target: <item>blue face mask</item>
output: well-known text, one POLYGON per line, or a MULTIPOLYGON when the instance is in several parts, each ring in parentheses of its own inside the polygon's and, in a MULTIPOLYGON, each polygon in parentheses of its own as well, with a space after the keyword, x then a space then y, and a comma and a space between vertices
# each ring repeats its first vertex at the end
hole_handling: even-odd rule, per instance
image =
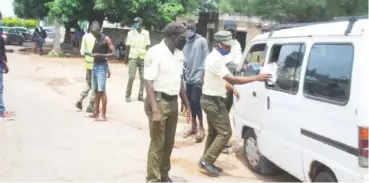
POLYGON ((132 27, 134 29, 138 29, 140 27, 140 23, 136 22, 135 22, 132 27))
POLYGON ((224 56, 229 54, 231 52, 229 51, 224 50, 222 47, 216 49, 218 50, 220 54, 224 56))
POLYGON ((191 29, 192 32, 195 33, 196 33, 196 28, 191 29))

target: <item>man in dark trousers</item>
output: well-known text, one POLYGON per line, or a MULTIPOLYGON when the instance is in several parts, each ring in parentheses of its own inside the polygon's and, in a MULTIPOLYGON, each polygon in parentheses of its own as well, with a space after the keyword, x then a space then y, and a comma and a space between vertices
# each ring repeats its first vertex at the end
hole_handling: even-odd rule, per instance
POLYGON ((202 92, 202 88, 204 72, 204 66, 205 60, 208 54, 209 54, 208 43, 206 39, 200 35, 195 33, 196 31, 197 23, 193 20, 188 20, 186 25, 188 30, 194 33, 193 37, 188 38, 185 46, 183 50, 185 59, 184 64, 185 69, 186 85, 186 89, 187 97, 190 103, 192 115, 192 126, 190 130, 183 135, 184 139, 196 133, 196 142, 200 142, 205 138, 205 133, 203 123, 202 109, 201 107, 200 100, 202 92), (196 117, 198 118, 198 125, 196 117))
POLYGON ((102 101, 102 114, 101 116, 103 121, 107 121, 106 112, 107 101, 106 88, 106 78, 110 78, 110 72, 107 60, 107 57, 115 55, 115 49, 110 38, 107 36, 101 33, 101 29, 100 25, 97 21, 93 21, 91 27, 91 31, 92 35, 96 38, 94 47, 91 55, 94 57, 94 60, 92 72, 92 87, 95 91, 95 109, 94 113, 89 117, 94 118, 99 118, 99 113, 100 101, 102 101))
POLYGON ((44 43, 46 42, 47 34, 45 30, 44 31, 43 27, 40 27, 40 35, 44 43))
POLYGON ((264 81, 270 78, 270 74, 264 74, 248 77, 238 77, 231 74, 226 65, 226 56, 230 53, 233 43, 232 34, 227 31, 220 31, 215 34, 214 38, 216 42, 216 46, 208 56, 205 62, 205 70, 203 92, 201 99, 201 103, 205 113, 206 113, 208 125, 208 134, 203 155, 200 160, 199 164, 201 168, 206 170, 209 176, 219 176, 222 169, 214 165, 214 163, 220 155, 222 150, 232 135, 232 131, 228 111, 224 102, 226 97, 227 89, 233 92, 237 98, 239 97, 238 93, 230 83, 237 84, 245 84, 256 81, 264 81))
MULTIPOLYGON (((3 99, 3 76, 4 72, 5 74, 9 72, 9 69, 7 65, 7 59, 5 45, 5 41, 3 37, 1 36, 3 32, 2 28, 0 28, 0 119, 8 120, 12 120, 13 118, 6 110, 3 99)), ((0 25, 2 25, 2 15, 0 11, 0 25)))
POLYGON ((164 40, 158 44, 149 49, 145 57, 145 66, 144 75, 147 97, 144 104, 145 112, 149 118, 150 140, 150 144, 148 152, 147 165, 147 173, 146 182, 172 182, 169 176, 169 171, 171 167, 170 158, 174 144, 178 117, 178 94, 184 103, 189 115, 187 120, 190 120, 191 114, 189 103, 187 99, 182 76, 183 60, 183 54, 182 50, 186 43, 186 39, 194 35, 193 33, 189 31, 181 23, 169 23, 163 30, 164 40))

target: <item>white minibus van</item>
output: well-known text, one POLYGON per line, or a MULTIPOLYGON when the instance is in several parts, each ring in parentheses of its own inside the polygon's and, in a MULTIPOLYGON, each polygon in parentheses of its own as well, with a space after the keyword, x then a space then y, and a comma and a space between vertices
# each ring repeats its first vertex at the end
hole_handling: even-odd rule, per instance
POLYGON ((276 166, 286 171, 300 180, 309 182, 362 181, 368 182, 368 136, 369 114, 369 19, 356 20, 351 19, 346 21, 323 23, 301 27, 286 29, 263 34, 256 36, 245 50, 245 62, 238 75, 247 76, 255 75, 261 72, 271 73, 273 77, 267 82, 257 82, 236 86, 240 94, 240 100, 234 99, 234 123, 237 136, 244 140, 244 152, 249 168, 256 172, 261 174, 274 172, 276 166))

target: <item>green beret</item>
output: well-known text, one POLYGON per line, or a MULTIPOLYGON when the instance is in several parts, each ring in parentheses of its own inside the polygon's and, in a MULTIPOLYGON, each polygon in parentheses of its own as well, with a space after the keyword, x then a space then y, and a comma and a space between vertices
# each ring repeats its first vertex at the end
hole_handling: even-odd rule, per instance
POLYGON ((228 31, 220 31, 215 34, 214 38, 216 42, 220 42, 226 45, 231 46, 233 44, 233 40, 232 33, 228 31))

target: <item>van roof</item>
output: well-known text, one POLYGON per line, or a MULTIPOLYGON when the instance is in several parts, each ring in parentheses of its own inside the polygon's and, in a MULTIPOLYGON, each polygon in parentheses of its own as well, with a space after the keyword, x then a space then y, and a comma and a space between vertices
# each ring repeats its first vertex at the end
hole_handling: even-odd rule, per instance
MULTIPOLYGON (((349 21, 340 21, 340 22, 318 23, 313 25, 309 24, 306 26, 304 26, 293 28, 279 30, 272 33, 271 39, 276 38, 302 37, 315 36, 342 36, 344 35, 349 23, 349 21)), ((366 26, 369 24, 369 20, 367 19, 361 19, 356 21, 353 25, 352 31, 349 35, 362 35, 366 26)), ((267 33, 261 34, 255 37, 252 41, 254 41, 268 39, 271 33, 269 32, 267 33)))

